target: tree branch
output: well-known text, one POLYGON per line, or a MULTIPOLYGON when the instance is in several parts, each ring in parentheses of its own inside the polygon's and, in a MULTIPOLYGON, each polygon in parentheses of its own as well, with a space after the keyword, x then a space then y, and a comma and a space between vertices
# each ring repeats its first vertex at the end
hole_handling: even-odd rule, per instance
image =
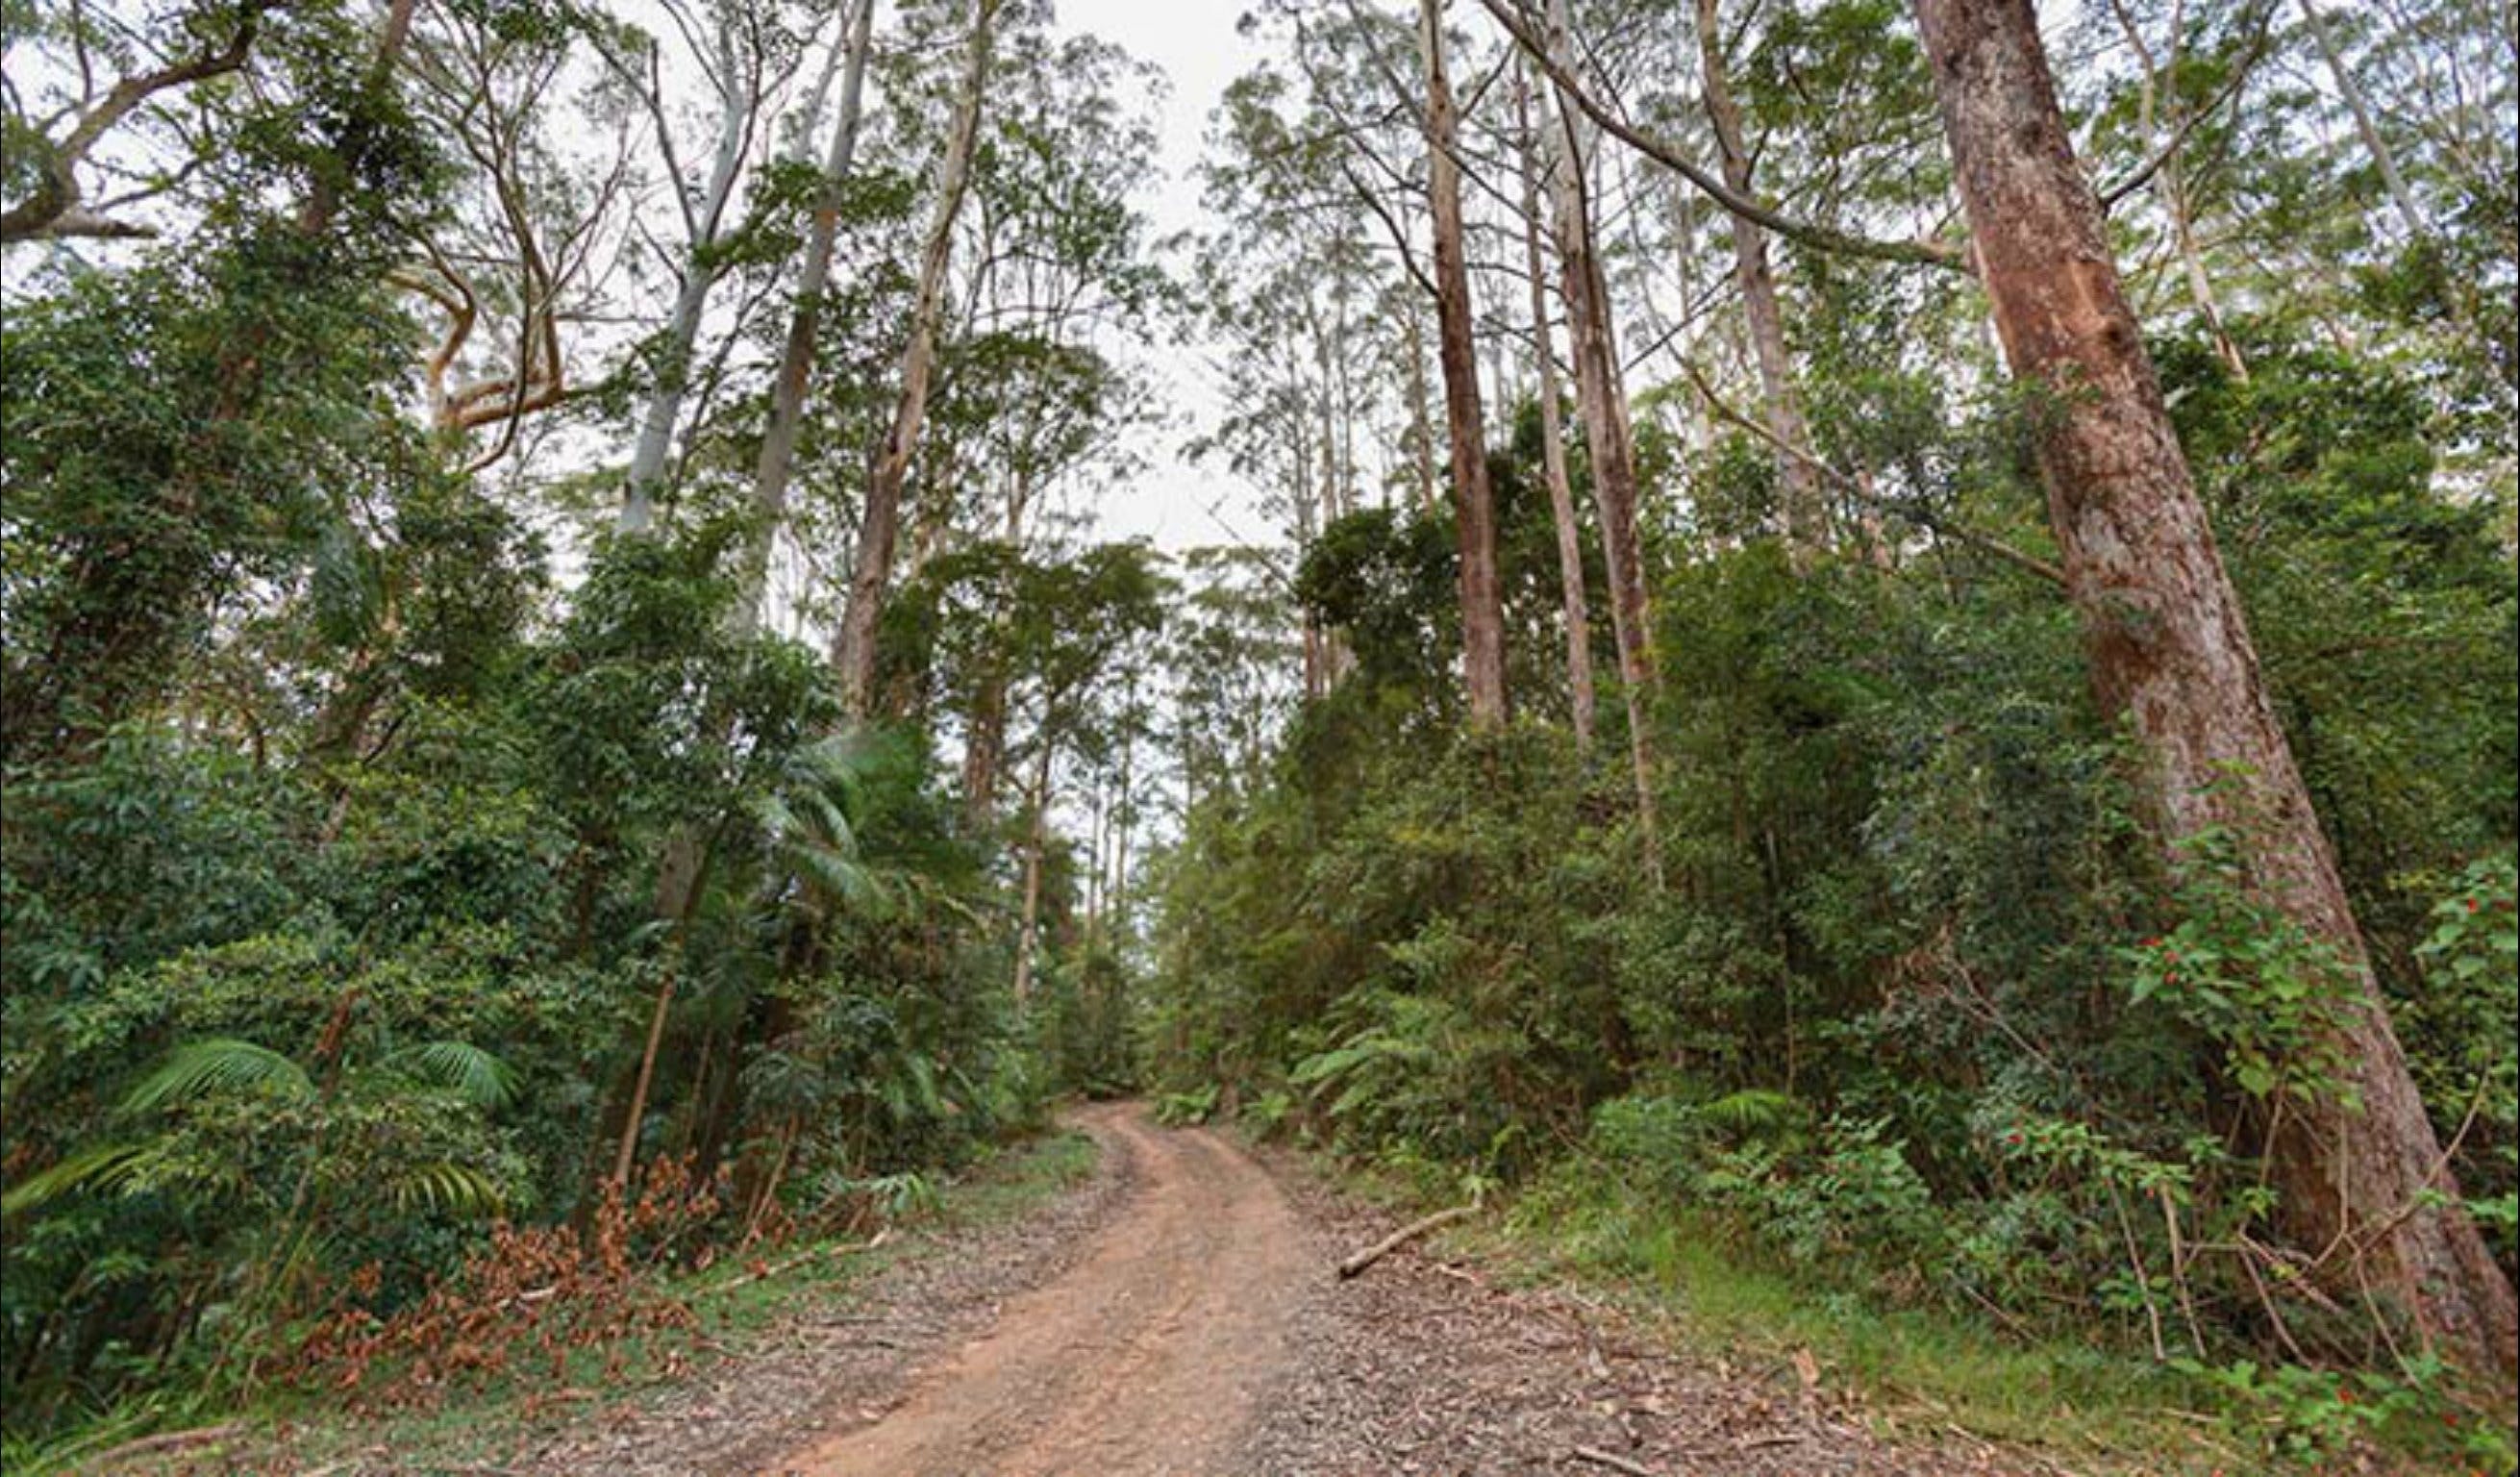
POLYGON ((1885 497, 1807 449, 1785 441, 1765 425, 1730 406, 1718 395, 1695 364, 1684 355, 1680 364, 1712 414, 1809 467, 1854 498, 1877 510, 1917 524, 1934 533, 1968 546, 2063 589, 2067 583, 2064 571, 2054 563, 1965 525, 1953 523, 1912 502, 1885 497))
POLYGON ((1934 241, 1897 242, 1881 241, 1788 217, 1732 189, 1719 177, 1707 172, 1671 144, 1646 133, 1601 103, 1570 70, 1553 58, 1525 22, 1510 11, 1504 0, 1478 0, 1537 63, 1563 96, 1599 127, 1645 156, 1674 170, 1726 210, 1804 246, 1842 255, 1968 273, 1966 251, 1957 244, 1934 241))
POLYGON ((2126 175, 2096 192, 2103 210, 2109 209, 2126 197, 2144 186, 2159 170, 2176 158, 2195 129, 2219 112, 2240 92, 2259 62, 2268 54, 2272 36, 2272 10, 2262 15, 2256 35, 2224 85, 2206 104, 2185 117, 2156 152, 2126 175))
POLYGON ((149 228, 112 221, 81 208, 82 189, 74 172, 92 149, 131 112, 158 93, 240 69, 249 57, 265 5, 250 5, 242 13, 233 35, 222 50, 202 54, 119 80, 93 109, 81 115, 60 142, 39 144, 40 179, 27 198, 0 213, 0 245, 30 240, 74 236, 120 239, 153 235, 149 228))

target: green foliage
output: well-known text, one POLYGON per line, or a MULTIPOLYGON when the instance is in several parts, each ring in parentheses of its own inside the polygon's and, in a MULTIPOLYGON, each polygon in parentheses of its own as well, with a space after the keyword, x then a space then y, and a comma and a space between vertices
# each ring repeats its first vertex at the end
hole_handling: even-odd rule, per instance
POLYGON ((1220 1088, 1213 1083, 1199 1089, 1162 1094, 1154 1099, 1153 1110, 1158 1121, 1169 1126, 1192 1126, 1204 1123, 1216 1112, 1220 1099, 1220 1088))
MULTIPOLYGON (((1284 1108, 1295 1127, 1381 1164, 1499 1174, 1550 1208, 1606 1179, 1639 1220, 1685 1216, 1682 1235, 1836 1297, 2138 1355, 2361 1362, 2368 1328, 2303 1286, 2273 1243, 2274 1204, 2255 1154, 2264 1113, 2342 1091, 2333 1026, 2350 977, 2268 902, 2218 832, 2160 862, 2133 798, 2138 764, 2092 704, 2071 612, 2043 589, 1942 544, 1896 572, 1841 556, 1800 570, 1757 532, 1764 467, 1743 458, 1728 504, 1722 459, 1698 467, 1697 523, 1657 551, 1661 694, 1651 706, 1663 886, 1642 869, 1614 704, 1594 757, 1536 722, 1498 738, 1456 733, 1441 644, 1451 591, 1403 574, 1404 523, 1362 515, 1317 540, 1305 597, 1354 644, 1357 671, 1297 714, 1282 741, 1192 811, 1163 867, 1148 1048, 1159 1084, 1284 1108)), ((2509 835, 2511 570, 2487 506, 2463 507, 2432 488, 2426 402, 2383 369, 2263 340, 2248 382, 2222 378, 2190 347, 2165 351, 2166 376, 2254 608, 2282 714, 2327 817, 2420 1084, 2491 1244, 2511 1257, 2509 835)), ((2038 511, 2013 406, 1956 411, 1894 369, 1899 307, 1837 323, 1847 373, 1817 391, 1824 426, 1938 515, 2026 530, 2038 511)), ((1517 636, 1546 679, 1546 626, 1517 636)))
POLYGON ((2184 839, 2173 904, 2180 918, 2177 927, 2127 952, 2133 1004, 2159 1000, 2218 1048, 2230 1080, 2264 1108, 2276 1111, 2287 1098, 2356 1104, 2346 1080, 2340 1028, 2357 987, 2350 968, 2253 890, 2228 830, 2210 828, 2184 839))

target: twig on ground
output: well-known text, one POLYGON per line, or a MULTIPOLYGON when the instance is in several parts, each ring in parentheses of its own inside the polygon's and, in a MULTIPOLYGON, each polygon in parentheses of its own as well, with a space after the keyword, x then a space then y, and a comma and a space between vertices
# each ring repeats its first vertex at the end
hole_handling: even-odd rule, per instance
POLYGON ((1606 1467, 1626 1474, 1630 1477, 1657 1477, 1652 1470, 1633 1460, 1595 1448, 1576 1446, 1570 1453, 1575 1458, 1606 1467))

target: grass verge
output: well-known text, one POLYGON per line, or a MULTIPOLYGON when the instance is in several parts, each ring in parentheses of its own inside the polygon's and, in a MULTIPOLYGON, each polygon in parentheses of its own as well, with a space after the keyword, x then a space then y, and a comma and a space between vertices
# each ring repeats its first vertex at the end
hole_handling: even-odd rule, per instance
MULTIPOLYGON (((2181 1477, 2349 1471, 2429 1477, 2506 1477, 2508 1440, 2489 1427, 2496 1416, 2418 1400, 2381 1418, 2388 1381, 2373 1380, 2359 1409, 2322 1395, 2312 1409, 2271 1390, 2242 1399, 2222 1383, 2132 1354, 2095 1328, 2092 1340, 2023 1334, 1963 1313, 1900 1305, 1852 1281, 1827 1284, 1764 1264, 1727 1229, 1568 1164, 1478 1219, 1440 1231, 1434 1240, 1517 1285, 1552 1284, 1611 1308, 1681 1355, 1796 1383, 1796 1354, 1813 1359, 1829 1395, 1889 1441, 1947 1443, 1954 1436, 2038 1456, 2062 1472, 2181 1477)), ((1364 1167, 1317 1153, 1312 1160, 1331 1182, 1406 1215, 1463 1198, 1456 1175, 1418 1160, 1364 1167)))

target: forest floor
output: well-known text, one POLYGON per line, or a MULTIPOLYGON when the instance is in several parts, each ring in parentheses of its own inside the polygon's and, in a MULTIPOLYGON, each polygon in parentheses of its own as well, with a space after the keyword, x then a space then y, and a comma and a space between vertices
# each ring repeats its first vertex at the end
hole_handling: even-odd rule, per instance
POLYGON ((1522 1285, 1442 1257, 1440 1239, 1396 1251, 1351 1281, 1333 1275, 1341 1257, 1387 1234, 1399 1218, 1330 1187, 1292 1155, 1254 1151, 1218 1130, 1157 1128, 1139 1104, 1103 1104, 1071 1116, 1101 1148, 1093 1170, 1016 1213, 913 1232, 906 1250, 702 1354, 648 1387, 522 1419, 458 1413, 433 1425, 310 1428, 177 1455, 161 1472, 433 1473, 493 1477, 585 1473, 1082 1477, 1466 1474, 2065 1473, 2063 1460, 1954 1431, 1928 1442, 1884 1440, 1811 1359, 1692 1356, 1570 1285, 1522 1285))

